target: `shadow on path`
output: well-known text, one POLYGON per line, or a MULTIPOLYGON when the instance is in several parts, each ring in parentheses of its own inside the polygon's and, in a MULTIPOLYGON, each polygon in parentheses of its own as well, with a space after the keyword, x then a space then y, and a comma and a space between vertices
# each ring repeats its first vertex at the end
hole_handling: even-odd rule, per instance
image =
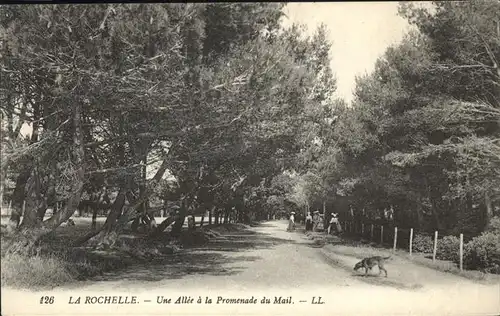
POLYGON ((139 264, 135 264, 125 269, 117 270, 93 278, 92 281, 117 281, 121 280, 138 281, 159 281, 167 279, 179 279, 189 275, 208 275, 225 276, 237 274, 244 270, 249 265, 244 263, 260 260, 261 257, 253 255, 244 255, 246 251, 258 249, 270 249, 282 244, 294 244, 298 243, 297 241, 273 237, 269 235, 251 230, 245 229, 245 230, 224 234, 212 240, 203 246, 193 247, 184 249, 172 255, 154 259, 148 262, 139 264))

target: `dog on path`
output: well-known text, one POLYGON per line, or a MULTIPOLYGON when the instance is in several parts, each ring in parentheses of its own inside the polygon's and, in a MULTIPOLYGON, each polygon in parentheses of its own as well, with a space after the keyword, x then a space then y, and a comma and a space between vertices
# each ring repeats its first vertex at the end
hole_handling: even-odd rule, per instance
POLYGON ((354 270, 356 271, 360 269, 360 268, 364 268, 365 270, 365 276, 369 275, 368 274, 368 271, 372 269, 374 266, 378 266, 379 270, 379 276, 383 270, 385 273, 385 277, 387 277, 387 271, 384 267, 384 265, 385 261, 391 258, 391 256, 387 257, 378 256, 374 256, 372 257, 365 258, 359 262, 354 266, 354 270))

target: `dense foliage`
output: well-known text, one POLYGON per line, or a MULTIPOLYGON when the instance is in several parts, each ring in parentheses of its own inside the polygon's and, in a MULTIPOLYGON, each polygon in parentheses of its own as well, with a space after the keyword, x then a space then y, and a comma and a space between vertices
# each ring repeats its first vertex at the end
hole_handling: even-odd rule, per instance
MULTIPOLYGON (((79 208, 87 206, 107 210, 108 217, 102 229, 87 236, 92 242, 112 244, 127 222, 152 221, 148 202, 162 200, 165 207, 171 200, 179 203, 180 215, 174 219, 174 230, 179 230, 188 212, 202 213, 214 209, 228 217, 234 206, 241 220, 262 217, 266 205, 275 205, 280 193, 272 183, 273 177, 295 166, 301 152, 310 142, 310 131, 322 113, 322 101, 326 100, 334 87, 334 81, 328 58, 329 45, 322 26, 311 39, 306 37, 297 25, 285 30, 279 27, 283 4, 130 4, 35 6, 12 5, 0 7, 2 41, 1 62, 2 116, 6 129, 2 143, 2 173, 13 187, 6 195, 13 208, 10 228, 32 241, 55 229, 79 208), (21 124, 29 124, 33 131, 27 139, 20 139, 21 124), (42 221, 48 208, 56 210, 50 219, 42 221), (156 174, 148 176, 148 168, 156 174)), ((159 232, 171 223, 171 219, 158 227, 159 232)))
MULTIPOLYGON (((0 6, 2 146, 2 192, 12 204, 11 229, 33 242, 56 228, 79 208, 90 206, 107 214, 106 224, 83 239, 111 245, 128 222, 146 222, 157 233, 173 223, 173 232, 179 231, 187 213, 205 214, 207 210, 227 219, 233 215, 240 221, 259 220, 294 209, 335 208, 342 218, 350 216, 377 221, 391 221, 396 225, 424 233, 440 230, 440 236, 464 234, 470 245, 484 245, 489 250, 496 237, 494 216, 498 214, 500 197, 500 3, 478 0, 465 2, 434 2, 432 8, 403 3, 399 12, 414 27, 401 42, 388 48, 371 74, 357 78, 354 101, 349 105, 335 97, 336 79, 331 68, 326 26, 320 26, 310 38, 298 24, 285 29, 280 26, 283 3, 241 4, 123 4, 0 6), (154 228, 152 217, 153 207, 170 208, 176 202, 181 213, 154 228), (20 137, 21 125, 28 124, 34 129, 29 137, 20 137), (56 210, 50 219, 42 221, 48 208, 56 210), (476 238, 487 228, 491 233, 476 238)), ((441 242, 443 256, 450 257, 447 249, 456 248, 456 240, 450 237, 441 242)), ((489 264, 480 250, 467 250, 478 265, 489 264)), ((416 250, 428 251, 428 238, 416 236, 416 250)))
MULTIPOLYGON (((414 26, 399 44, 389 47, 376 63, 374 73, 358 78, 352 107, 336 107, 337 121, 327 131, 319 159, 303 178, 307 185, 301 184, 310 202, 317 200, 335 201, 345 197, 353 207, 354 216, 385 221, 389 220, 384 211, 393 208, 393 225, 430 232, 436 229, 443 235, 456 235, 463 232, 467 240, 483 231, 500 207, 500 72, 498 64, 500 57, 500 3, 491 1, 468 1, 464 2, 434 2, 432 8, 404 3, 400 5, 400 14, 414 26)), ((348 216, 348 206, 339 210, 348 216)))

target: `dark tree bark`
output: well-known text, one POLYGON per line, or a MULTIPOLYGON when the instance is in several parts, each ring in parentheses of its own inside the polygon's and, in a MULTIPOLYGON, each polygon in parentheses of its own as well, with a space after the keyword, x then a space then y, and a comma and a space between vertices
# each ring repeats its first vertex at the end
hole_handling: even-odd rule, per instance
POLYGON ((231 211, 231 208, 230 207, 226 207, 225 209, 224 216, 224 224, 228 224, 229 219, 229 215, 231 211))
POLYGON ((154 233, 152 234, 154 235, 162 233, 163 231, 173 223, 174 223, 175 219, 173 216, 169 216, 158 225, 154 233))
MULTIPOLYGON (((153 188, 156 187, 166 171, 170 160, 166 157, 163 161, 160 167, 153 178, 149 182, 142 196, 141 196, 131 205, 123 207, 126 195, 125 192, 119 201, 123 200, 120 210, 123 208, 119 215, 117 210, 116 215, 112 215, 117 217, 116 224, 106 232, 101 234, 102 229, 90 234, 87 240, 95 236, 94 240, 96 240, 91 244, 98 246, 98 245, 111 247, 115 244, 120 234, 132 216, 137 214, 137 211, 140 206, 148 197, 153 188), (100 236, 96 236, 96 235, 100 234, 100 236)), ((81 244, 85 242, 85 240, 79 242, 76 244, 81 244)), ((116 205, 114 209, 118 209, 118 205, 116 205)), ((111 214, 111 212, 108 216, 107 222, 111 214)), ((116 199, 114 204, 117 202, 116 199)))
POLYGON ((32 247, 40 238, 56 229, 62 223, 68 220, 73 214, 77 208, 80 201, 81 195, 83 189, 85 172, 84 167, 84 151, 81 124, 82 103, 76 103, 73 112, 73 125, 74 129, 73 134, 73 162, 76 167, 75 174, 76 175, 70 195, 64 207, 47 220, 38 224, 34 227, 26 227, 17 231, 15 238, 13 238, 14 242, 7 246, 9 251, 30 251, 32 247))
POLYGON ((75 244, 80 245, 86 242, 90 246, 98 247, 99 246, 109 246, 108 239, 113 233, 114 228, 117 220, 121 213, 125 202, 125 189, 122 188, 119 192, 113 204, 112 204, 110 213, 107 218, 104 224, 100 230, 94 231, 85 236, 75 244))
POLYGON ((181 207, 178 214, 174 224, 173 225, 171 235, 174 237, 178 237, 180 234, 185 221, 186 216, 188 211, 191 207, 191 205, 193 202, 194 198, 193 194, 188 194, 183 200, 181 204, 181 207))
POLYGON ((201 217, 200 225, 199 226, 200 228, 203 227, 205 215, 203 214, 201 217))
POLYGON ((20 223, 21 218, 23 211, 23 206, 25 199, 24 189, 29 178, 30 177, 31 169, 30 167, 26 166, 24 170, 19 174, 16 180, 16 185, 13 194, 12 193, 11 213, 8 226, 8 231, 12 232, 16 230, 20 223))
POLYGON ((97 228, 97 219, 98 209, 96 208, 94 208, 92 212, 92 220, 91 229, 94 230, 97 228))

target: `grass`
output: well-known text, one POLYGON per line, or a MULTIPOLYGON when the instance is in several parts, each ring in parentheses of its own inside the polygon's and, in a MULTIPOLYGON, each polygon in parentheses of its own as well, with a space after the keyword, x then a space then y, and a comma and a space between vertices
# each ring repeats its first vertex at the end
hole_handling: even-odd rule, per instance
POLYGON ((401 280, 390 278, 381 277, 377 275, 369 274, 367 278, 363 274, 359 274, 353 271, 353 266, 347 263, 338 256, 337 254, 345 255, 349 256, 348 252, 349 253, 353 253, 352 257, 359 258, 363 258, 355 252, 349 252, 349 250, 339 251, 336 248, 335 251, 329 251, 324 248, 320 251, 326 259, 331 263, 339 267, 348 272, 351 272, 353 277, 359 277, 359 280, 368 283, 376 285, 388 286, 400 289, 415 290, 422 288, 422 284, 411 283, 405 282, 401 280))
POLYGON ((68 262, 56 256, 43 256, 37 255, 33 256, 29 256, 17 254, 6 254, 1 261, 1 286, 9 286, 18 288, 41 289, 48 285, 55 286, 70 282, 75 281, 75 278, 68 267, 68 262))
MULTIPOLYGON (((91 218, 74 218, 75 226, 61 226, 52 233, 44 237, 36 255, 30 255, 15 253, 2 253, 1 268, 1 285, 21 289, 38 289, 51 288, 80 280, 85 280, 110 271, 121 269, 138 262, 146 262, 160 256, 167 256, 173 253, 178 249, 177 244, 173 245, 170 237, 166 234, 159 236, 153 240, 144 236, 125 231, 117 243, 117 247, 103 251, 82 247, 68 247, 77 239, 89 232, 91 225, 91 218)), ((243 229, 244 225, 239 224, 217 225, 204 225, 203 229, 198 229, 192 232, 184 229, 178 241, 182 247, 195 247, 206 243, 211 238, 215 238, 222 233, 233 232, 243 229)), ((8 240, 6 236, 2 235, 2 244, 8 240)), ((102 225, 104 218, 98 220, 98 226, 102 225)))
POLYGON ((472 280, 476 281, 480 281, 488 284, 493 283, 497 284, 500 283, 500 275, 485 273, 480 271, 474 270, 460 270, 455 263, 449 261, 439 260, 432 261, 432 259, 427 258, 425 254, 419 253, 415 253, 410 256, 409 253, 402 253, 398 251, 398 255, 399 255, 417 264, 430 268, 443 272, 450 273, 472 280))
MULTIPOLYGON (((450 273, 472 280, 487 283, 500 283, 500 275, 486 273, 474 270, 465 270, 461 271, 457 265, 451 261, 437 260, 433 261, 432 258, 427 258, 428 254, 413 252, 411 256, 406 250, 401 249, 397 249, 395 254, 416 264, 443 272, 450 273)), ((367 253, 374 255, 382 255, 386 256, 393 251, 392 250, 375 243, 366 243, 366 241, 362 241, 345 238, 343 238, 343 244, 351 247, 346 247, 338 252, 345 255, 353 256, 360 259, 366 257, 367 253)))
POLYGON ((53 244, 45 244, 38 248, 36 254, 16 253, 7 252, 2 254, 1 263, 1 285, 14 288, 35 290, 51 288, 81 280, 83 280, 117 269, 123 268, 138 260, 126 253, 114 250, 115 251, 100 252, 85 248, 71 248, 62 249, 53 244))

